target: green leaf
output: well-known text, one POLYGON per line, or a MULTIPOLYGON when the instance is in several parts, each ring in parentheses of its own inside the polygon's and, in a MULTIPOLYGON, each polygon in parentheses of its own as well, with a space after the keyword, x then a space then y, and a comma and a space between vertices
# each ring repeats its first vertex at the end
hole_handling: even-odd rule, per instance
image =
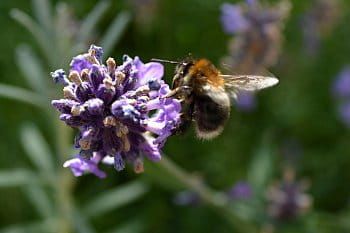
POLYGON ((38 185, 28 185, 23 187, 23 191, 24 191, 28 198, 42 218, 48 218, 53 216, 54 212, 52 202, 43 188, 38 185))
POLYGON ((248 183, 252 185, 256 191, 257 193, 261 193, 263 191, 272 175, 273 169, 273 155, 272 144, 269 138, 265 137, 262 141, 261 145, 257 148, 257 150, 254 155, 252 160, 248 171, 248 183))
POLYGON ((4 170, 0 170, 0 187, 6 187, 21 186, 23 185, 39 183, 38 177, 36 176, 35 175, 32 171, 24 169, 15 169, 13 170, 7 170, 9 171, 4 170))
POLYGON ((106 233, 139 233, 144 232, 144 230, 145 226, 143 222, 142 223, 139 219, 136 219, 123 223, 117 226, 116 228, 109 231, 106 233))
POLYGON ((85 43, 90 39, 94 29, 99 21, 102 17, 110 5, 110 1, 104 0, 100 1, 99 1, 87 16, 82 23, 79 35, 79 41, 85 43))
POLYGON ((24 224, 15 224, 2 229, 0 229, 0 233, 41 233, 39 232, 51 233, 56 232, 53 230, 57 228, 57 223, 53 220, 55 219, 45 219, 44 221, 38 222, 31 222, 24 224))
POLYGON ((45 30, 48 33, 46 34, 50 34, 52 31, 53 24, 52 21, 51 14, 52 16, 51 7, 48 1, 46 0, 34 0, 32 1, 33 7, 33 9, 37 19, 40 24, 45 30))
POLYGON ((37 107, 44 108, 48 106, 48 101, 46 102, 42 97, 35 93, 31 91, 18 87, 5 84, 0 84, 0 97, 11 99, 19 101, 36 106, 37 107))
POLYGON ((52 54, 55 54, 55 48, 53 45, 52 40, 45 32, 30 16, 23 12, 17 9, 12 9, 10 12, 10 16, 25 27, 33 36, 37 41, 40 47, 44 53, 46 57, 52 66, 55 66, 56 63, 55 56, 52 56, 52 54))
POLYGON ((87 217, 92 217, 100 215, 112 210, 120 207, 130 203, 134 201, 144 195, 149 188, 143 183, 139 182, 133 182, 128 184, 127 184, 105 192, 101 194, 87 204, 83 210, 87 217))
POLYGON ((74 221, 74 225, 76 229, 77 233, 94 233, 96 232, 92 227, 89 222, 86 218, 79 210, 75 209, 73 215, 74 221))
POLYGON ((42 64, 38 58, 30 47, 26 45, 22 45, 16 48, 16 62, 21 71, 23 75, 26 79, 31 88, 39 93, 47 95, 47 87, 49 76, 44 72, 42 64))
POLYGON ((122 35, 124 30, 125 30, 127 25, 130 21, 131 17, 129 12, 124 11, 124 12, 119 13, 117 17, 115 17, 115 18, 107 30, 105 34, 102 38, 100 42, 105 54, 108 55, 112 52, 113 48, 118 42, 120 39, 122 35))
POLYGON ((48 144, 36 126, 32 124, 28 123, 22 126, 21 133, 21 141, 24 148, 27 154, 34 165, 41 171, 46 174, 44 175, 53 176, 54 168, 53 156, 51 152, 48 144))

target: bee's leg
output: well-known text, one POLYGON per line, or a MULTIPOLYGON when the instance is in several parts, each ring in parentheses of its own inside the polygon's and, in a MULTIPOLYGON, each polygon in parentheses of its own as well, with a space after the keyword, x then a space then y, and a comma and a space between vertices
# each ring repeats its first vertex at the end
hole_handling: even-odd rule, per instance
POLYGON ((166 95, 160 98, 167 98, 175 96, 179 94, 182 96, 187 96, 191 93, 192 89, 190 86, 182 86, 178 87, 172 90, 166 95))
POLYGON ((176 135, 180 135, 185 133, 190 127, 192 123, 193 113, 193 100, 192 96, 188 96, 188 98, 186 99, 180 99, 180 100, 182 103, 182 111, 180 115, 180 117, 181 121, 173 131, 172 133, 176 135))

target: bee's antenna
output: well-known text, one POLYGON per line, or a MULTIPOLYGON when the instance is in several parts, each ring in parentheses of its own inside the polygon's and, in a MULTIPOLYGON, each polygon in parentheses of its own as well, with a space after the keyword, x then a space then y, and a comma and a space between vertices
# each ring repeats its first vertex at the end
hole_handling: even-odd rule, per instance
POLYGON ((168 60, 160 59, 152 58, 151 61, 158 62, 166 63, 175 64, 181 64, 182 62, 168 60))

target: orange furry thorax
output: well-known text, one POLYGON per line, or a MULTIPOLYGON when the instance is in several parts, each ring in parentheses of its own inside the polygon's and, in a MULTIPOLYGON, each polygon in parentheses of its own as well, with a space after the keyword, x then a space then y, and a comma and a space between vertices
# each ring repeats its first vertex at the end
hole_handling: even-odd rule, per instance
POLYGON ((196 81, 203 85, 207 83, 211 85, 216 87, 224 85, 224 81, 222 77, 220 77, 220 72, 211 62, 206 59, 198 59, 194 64, 189 70, 189 74, 196 79, 196 81))

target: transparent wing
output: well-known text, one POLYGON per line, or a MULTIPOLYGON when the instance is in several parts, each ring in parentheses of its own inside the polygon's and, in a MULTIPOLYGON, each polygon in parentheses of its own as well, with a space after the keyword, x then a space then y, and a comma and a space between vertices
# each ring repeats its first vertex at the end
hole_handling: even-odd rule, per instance
POLYGON ((228 93, 235 99, 237 98, 237 94, 241 91, 249 92, 253 92, 266 88, 276 85, 279 81, 276 77, 263 76, 253 75, 221 75, 221 76, 225 81, 225 88, 228 93))

